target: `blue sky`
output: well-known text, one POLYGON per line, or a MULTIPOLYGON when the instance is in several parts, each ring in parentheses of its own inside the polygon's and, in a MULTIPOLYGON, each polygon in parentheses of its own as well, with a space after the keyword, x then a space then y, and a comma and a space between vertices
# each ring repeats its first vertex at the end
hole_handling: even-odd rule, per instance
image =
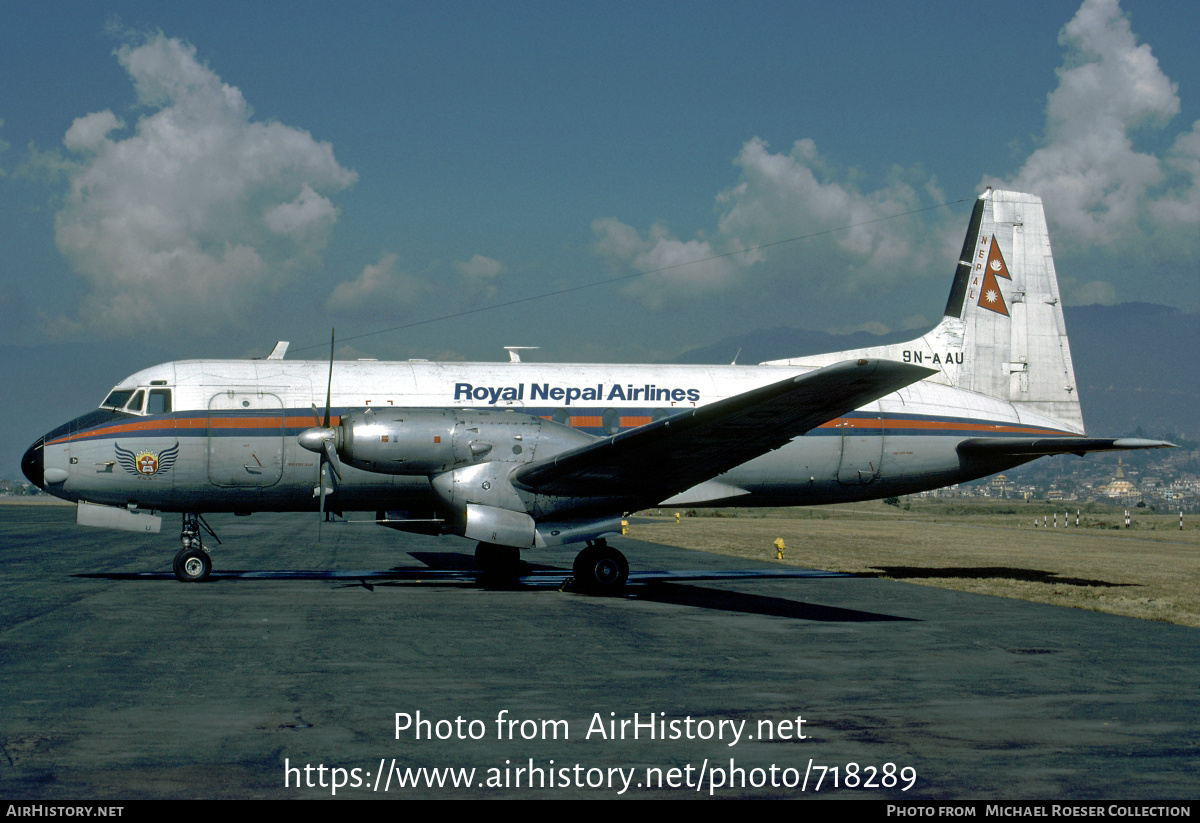
POLYGON ((1200 58, 1195 49, 1200 3, 1090 1, 1079 2, 945 3, 265 3, 3 2, 0 10, 0 345, 37 346, 125 341, 179 358, 262 355, 280 338, 316 358, 336 325, 342 356, 502 359, 504 345, 538 345, 545 360, 664 360, 723 336, 776 325, 828 330, 925 330, 943 307, 972 199, 987 182, 1043 195, 1067 304, 1140 300, 1200 311, 1200 58), (638 273, 617 283, 489 311, 488 306, 638 273))

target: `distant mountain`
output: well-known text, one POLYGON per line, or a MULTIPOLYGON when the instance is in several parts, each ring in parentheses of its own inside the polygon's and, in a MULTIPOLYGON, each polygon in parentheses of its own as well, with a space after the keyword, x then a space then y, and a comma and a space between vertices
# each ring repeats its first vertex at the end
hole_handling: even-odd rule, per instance
POLYGON ((1200 315, 1185 313, 1170 307, 1144 303, 1126 303, 1113 306, 1097 305, 1065 308, 1065 317, 1085 421, 1091 432, 1125 434, 1141 427, 1145 433, 1160 436, 1178 434, 1194 440, 1200 435, 1200 315))
MULTIPOLYGON (((1185 313, 1170 307, 1144 303, 1127 303, 1110 306, 1096 305, 1064 308, 1064 314, 1085 422, 1091 434, 1128 435, 1140 427, 1144 433, 1159 436, 1179 434, 1191 439, 1200 438, 1200 315, 1185 313)), ((682 363, 730 363, 737 353, 737 362, 744 364, 900 342, 919 336, 915 331, 878 335, 863 332, 845 335, 788 328, 772 328, 726 338, 709 345, 687 351, 674 361, 682 363)))

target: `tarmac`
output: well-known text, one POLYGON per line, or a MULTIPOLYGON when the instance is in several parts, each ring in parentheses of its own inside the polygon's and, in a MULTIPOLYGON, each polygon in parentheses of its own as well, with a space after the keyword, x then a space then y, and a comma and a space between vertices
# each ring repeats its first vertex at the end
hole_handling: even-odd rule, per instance
POLYGON ((316 515, 212 516, 214 575, 206 584, 181 584, 171 574, 179 518, 165 515, 163 535, 150 536, 77 527, 70 506, 2 505, 0 517, 0 798, 79 800, 158 798, 859 798, 908 800, 1186 800, 1200 796, 1200 630, 866 577, 772 577, 781 567, 619 538, 609 541, 629 557, 634 582, 621 597, 597 597, 562 589, 574 551, 523 552, 532 573, 509 587, 478 582, 467 540, 409 535, 365 524, 325 525, 318 540, 316 515), (733 571, 757 573, 735 580, 704 579, 733 571))

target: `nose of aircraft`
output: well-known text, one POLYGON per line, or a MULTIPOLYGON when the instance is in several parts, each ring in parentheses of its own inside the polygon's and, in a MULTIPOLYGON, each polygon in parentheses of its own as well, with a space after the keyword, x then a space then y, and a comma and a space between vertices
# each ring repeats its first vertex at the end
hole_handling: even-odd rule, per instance
POLYGON ((38 439, 24 454, 21 461, 21 468, 24 475, 35 485, 39 488, 44 489, 44 447, 45 437, 38 439))

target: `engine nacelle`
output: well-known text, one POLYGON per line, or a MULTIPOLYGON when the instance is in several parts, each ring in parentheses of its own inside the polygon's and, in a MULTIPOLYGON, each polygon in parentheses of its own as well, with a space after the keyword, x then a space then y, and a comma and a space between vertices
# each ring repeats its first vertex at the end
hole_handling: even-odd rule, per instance
POLYGON ((386 411, 369 410, 352 412, 342 416, 337 447, 338 456, 346 463, 365 470, 390 474, 425 475, 448 470, 455 466, 454 436, 457 425, 456 415, 450 409, 390 409, 386 411))
POLYGON ((525 463, 594 441, 592 436, 544 419, 516 412, 477 409, 417 408, 389 408, 356 411, 343 415, 337 428, 336 449, 340 459, 351 466, 373 472, 403 475, 433 475, 484 462, 525 463))

